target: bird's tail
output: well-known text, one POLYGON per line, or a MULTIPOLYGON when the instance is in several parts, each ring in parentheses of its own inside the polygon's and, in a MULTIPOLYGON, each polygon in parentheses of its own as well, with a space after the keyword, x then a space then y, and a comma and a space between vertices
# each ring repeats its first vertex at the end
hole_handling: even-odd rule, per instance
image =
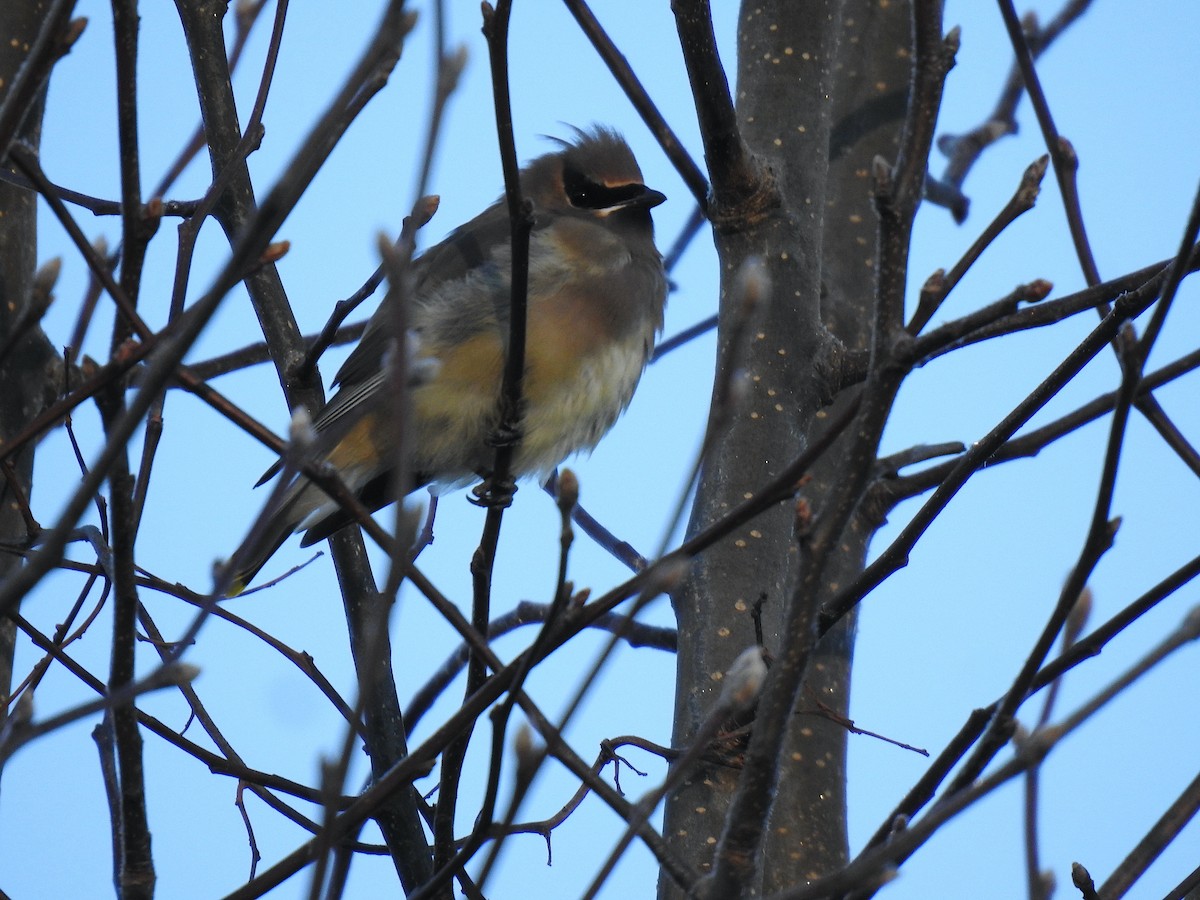
POLYGON ((289 484, 278 488, 282 495, 274 509, 255 523, 249 534, 225 565, 226 570, 231 570, 229 585, 222 593, 231 598, 243 592, 260 570, 290 536, 302 527, 313 511, 328 501, 324 494, 305 477, 300 476, 289 484))

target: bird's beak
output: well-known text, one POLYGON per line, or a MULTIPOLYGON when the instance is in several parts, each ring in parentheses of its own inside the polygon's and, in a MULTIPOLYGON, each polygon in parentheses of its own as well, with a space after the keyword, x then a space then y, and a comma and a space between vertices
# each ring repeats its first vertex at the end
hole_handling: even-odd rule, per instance
POLYGON ((667 199, 665 195, 658 191, 639 184, 640 190, 628 198, 603 209, 596 210, 597 215, 604 217, 620 210, 632 208, 651 209, 661 204, 667 199))
POLYGON ((666 196, 662 193, 656 190, 644 186, 642 193, 632 198, 622 205, 627 206, 639 207, 648 209, 656 207, 666 201, 666 196))

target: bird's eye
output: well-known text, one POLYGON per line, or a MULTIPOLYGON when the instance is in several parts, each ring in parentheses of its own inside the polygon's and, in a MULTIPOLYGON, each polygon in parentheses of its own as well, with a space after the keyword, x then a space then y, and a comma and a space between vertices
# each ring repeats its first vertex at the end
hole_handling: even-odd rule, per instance
POLYGON ((612 187, 593 181, 577 169, 566 167, 563 173, 564 188, 571 205, 579 209, 605 210, 625 205, 645 192, 644 186, 634 183, 612 187))

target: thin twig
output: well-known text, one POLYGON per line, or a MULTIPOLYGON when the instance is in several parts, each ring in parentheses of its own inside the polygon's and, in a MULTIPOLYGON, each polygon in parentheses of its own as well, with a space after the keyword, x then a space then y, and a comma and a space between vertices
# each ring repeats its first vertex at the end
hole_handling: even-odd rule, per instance
MULTIPOLYGON (((949 159, 941 180, 955 190, 961 188, 970 170, 989 146, 1004 135, 1017 133, 1016 108, 1025 89, 1019 66, 1014 62, 995 107, 982 124, 963 135, 944 135, 938 139, 938 147, 949 159)), ((1023 23, 1028 36, 1027 41, 1035 60, 1091 5, 1092 0, 1067 0, 1057 15, 1043 29, 1038 29, 1032 13, 1028 14, 1023 23)), ((960 224, 965 218, 965 208, 961 217, 955 215, 960 224)))
POLYGON ((1078 159, 1071 144, 1059 135, 1034 66, 1034 54, 1025 35, 1011 0, 997 0, 1016 58, 1016 62, 1050 154, 1063 202, 1069 229, 1086 282, 1090 285, 1098 284, 1101 280, 1088 239, 1083 219, 1077 184, 1078 159))
POLYGON ((912 335, 918 335, 938 311, 946 298, 987 247, 1019 216, 1033 208, 1049 158, 1044 155, 1027 168, 1016 191, 1003 208, 950 271, 936 278, 936 287, 932 290, 921 290, 919 306, 905 329, 912 335))

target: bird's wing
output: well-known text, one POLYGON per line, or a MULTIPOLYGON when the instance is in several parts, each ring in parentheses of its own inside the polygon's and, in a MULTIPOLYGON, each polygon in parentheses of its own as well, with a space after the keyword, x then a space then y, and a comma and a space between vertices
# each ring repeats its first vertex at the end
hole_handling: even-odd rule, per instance
MULTIPOLYGON (((448 235, 445 239, 422 254, 413 264, 413 284, 410 295, 409 326, 419 335, 434 322, 444 319, 444 307, 454 302, 465 285, 483 280, 507 293, 508 276, 507 265, 498 265, 497 252, 505 259, 510 240, 509 219, 504 209, 498 202, 448 235)), ((369 380, 381 369, 389 338, 389 306, 385 301, 372 317, 362 338, 338 371, 333 383, 344 387, 369 380)), ((475 321, 462 324, 479 329, 487 323, 475 321)))

